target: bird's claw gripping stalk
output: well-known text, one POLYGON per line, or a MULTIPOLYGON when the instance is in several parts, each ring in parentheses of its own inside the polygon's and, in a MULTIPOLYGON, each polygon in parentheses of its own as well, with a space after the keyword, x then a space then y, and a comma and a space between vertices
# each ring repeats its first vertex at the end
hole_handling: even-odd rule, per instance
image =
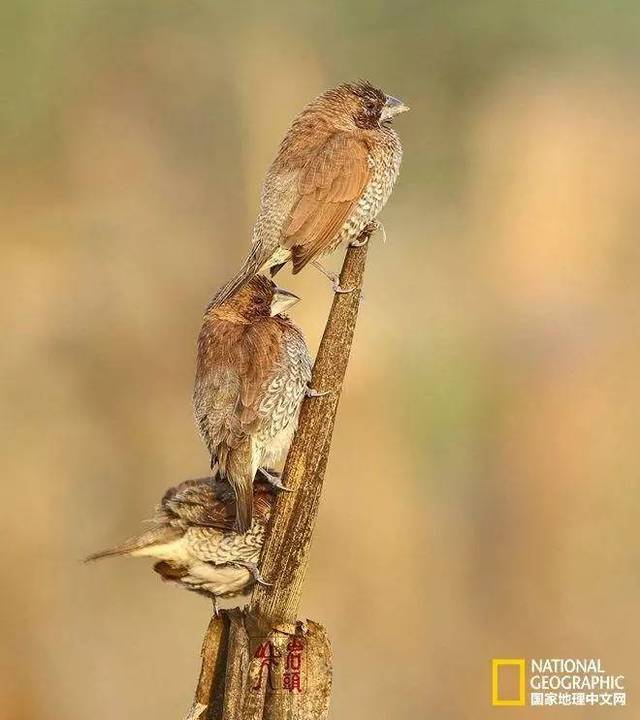
POLYGON ((261 574, 256 564, 249 561, 238 561, 231 563, 236 566, 245 568, 250 572, 253 578, 256 583, 265 587, 272 587, 273 584, 265 580, 261 574))
POLYGON ((386 234, 384 226, 379 220, 375 219, 368 223, 358 237, 354 241, 350 242, 350 246, 355 247, 360 247, 366 244, 369 240, 376 232, 381 231, 382 233, 382 240, 383 244, 386 244, 386 234))
POLYGON ((354 291, 354 288, 344 288, 339 284, 339 280, 336 276, 332 282, 332 286, 334 293, 341 294, 348 294, 354 291))
POLYGON ((305 392, 305 396, 312 398, 322 397, 330 394, 332 392, 328 390, 324 391, 319 391, 313 388, 308 387, 305 392))
POLYGON ((291 490, 281 483, 281 477, 279 473, 275 474, 269 473, 266 469, 261 467, 259 470, 260 472, 271 485, 279 490, 287 492, 291 492, 291 490))

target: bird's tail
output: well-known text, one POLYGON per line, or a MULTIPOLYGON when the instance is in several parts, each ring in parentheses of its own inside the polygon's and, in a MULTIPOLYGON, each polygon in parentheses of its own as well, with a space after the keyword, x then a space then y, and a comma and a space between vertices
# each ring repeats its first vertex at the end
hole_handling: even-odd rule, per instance
POLYGON ((252 477, 248 474, 242 476, 240 482, 232 482, 232 484, 236 498, 236 527, 239 532, 246 532, 250 527, 252 523, 253 505, 253 500, 252 477))
POLYGON ((210 307, 216 307, 221 305, 228 300, 242 287, 263 268, 270 258, 270 253, 263 248, 260 243, 254 243, 248 256, 246 257, 236 275, 217 291, 210 303, 210 307))
POLYGON ((142 555, 144 550, 163 544, 170 542, 176 538, 178 534, 174 529, 169 526, 159 526, 150 529, 138 536, 131 538, 118 546, 89 555, 84 561, 87 562, 104 558, 130 555, 134 553, 142 555))
POLYGON ((239 447, 228 453, 220 466, 221 476, 226 477, 234 491, 236 502, 236 531, 245 532, 251 527, 253 512, 253 485, 254 473, 252 472, 251 451, 250 443, 246 442, 239 447))

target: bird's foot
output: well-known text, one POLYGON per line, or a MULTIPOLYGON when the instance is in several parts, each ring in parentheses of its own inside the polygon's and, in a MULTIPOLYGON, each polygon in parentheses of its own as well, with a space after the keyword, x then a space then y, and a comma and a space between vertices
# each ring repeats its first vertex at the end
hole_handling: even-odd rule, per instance
POLYGON ((367 243, 376 232, 381 231, 382 233, 382 240, 383 244, 386 244, 386 233, 383 224, 376 219, 374 219, 368 223, 357 238, 348 244, 352 247, 361 247, 367 243))
POLYGON ((291 492, 291 490, 281 483, 281 474, 273 471, 273 474, 266 469, 261 467, 259 470, 260 472, 270 484, 279 490, 287 492, 291 492))
POLYGON ((319 391, 313 388, 307 387, 305 391, 306 397, 314 398, 321 397, 328 395, 332 392, 328 390, 324 391, 319 391))
POLYGON ((322 272, 332 283, 334 293, 347 294, 353 292, 354 288, 344 288, 340 285, 339 276, 335 273, 325 268, 322 264, 317 261, 312 261, 312 265, 322 272))
POLYGON ((247 569, 251 574, 253 578, 256 583, 265 587, 271 587, 273 584, 265 580, 261 574, 256 564, 249 561, 238 561, 230 564, 247 569))
POLYGON ((336 277, 336 281, 332 283, 333 292, 337 294, 348 294, 353 292, 354 288, 343 288, 339 283, 339 281, 336 277))
POLYGON ((348 243, 349 247, 353 247, 355 248, 362 247, 368 243, 372 234, 377 230, 377 227, 372 227, 375 222, 377 221, 373 221, 367 225, 357 238, 353 240, 348 243))

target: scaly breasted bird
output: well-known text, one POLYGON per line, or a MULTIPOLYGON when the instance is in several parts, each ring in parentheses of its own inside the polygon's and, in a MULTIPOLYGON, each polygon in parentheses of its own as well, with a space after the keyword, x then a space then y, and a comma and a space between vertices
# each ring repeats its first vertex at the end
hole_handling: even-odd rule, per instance
POLYGON ((204 478, 184 482, 166 492, 147 531, 126 541, 122 545, 88 556, 87 561, 116 556, 150 557, 156 560, 154 570, 166 580, 175 582, 190 590, 211 596, 217 611, 217 597, 231 597, 245 593, 255 582, 264 583, 257 566, 272 506, 274 490, 270 485, 257 477, 253 489, 254 518, 250 529, 242 534, 233 530, 235 518, 235 496, 228 483, 218 478, 204 478))
POLYGON ((401 142, 391 125, 392 117, 409 109, 404 103, 365 82, 343 84, 324 93, 307 105, 294 121, 282 142, 276 157, 267 173, 263 188, 259 213, 253 232, 253 245, 239 272, 219 292, 214 301, 223 302, 251 277, 261 271, 270 270, 273 276, 288 261, 292 262, 294 275, 311 262, 333 280, 335 290, 340 290, 336 276, 319 265, 317 258, 334 250, 342 243, 354 243, 368 224, 374 221, 389 197, 399 172, 402 155, 401 142))
POLYGON ((197 362, 193 403, 198 427, 211 456, 211 467, 230 482, 237 497, 237 529, 242 532, 250 526, 252 514, 252 481, 259 468, 276 461, 283 451, 287 449, 295 429, 301 403, 307 391, 311 373, 311 359, 302 333, 283 312, 300 298, 278 287, 265 276, 255 275, 223 304, 211 303, 205 313, 197 345, 197 362))

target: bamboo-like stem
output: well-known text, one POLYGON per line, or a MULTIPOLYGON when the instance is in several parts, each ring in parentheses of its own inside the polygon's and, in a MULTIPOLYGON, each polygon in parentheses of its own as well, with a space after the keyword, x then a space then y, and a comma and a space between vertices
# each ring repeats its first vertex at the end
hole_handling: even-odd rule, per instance
MULTIPOLYGON (((327 395, 305 398, 301 409, 298 427, 289 452, 282 477, 283 484, 292 491, 280 493, 276 500, 260 564, 262 574, 272 584, 268 587, 256 585, 252 595, 251 608, 241 624, 237 613, 229 613, 222 626, 213 621, 209 625, 203 647, 203 666, 194 705, 205 697, 210 698, 204 717, 208 720, 319 720, 327 716, 331 682, 331 657, 329 641, 324 628, 310 621, 300 624, 297 617, 313 532, 316 520, 337 410, 356 326, 368 247, 367 242, 361 246, 348 248, 340 276, 340 285, 353 291, 335 294, 313 369, 311 388, 327 395), (304 645, 305 688, 303 693, 277 692, 267 681, 262 685, 262 664, 255 660, 256 649, 267 641, 281 661, 293 638, 304 645), (212 666, 205 670, 205 662, 212 666)), ((373 228, 367 228, 359 239, 368 241, 373 228)), ((283 666, 278 669, 278 682, 282 682, 283 666)))
POLYGON ((198 720, 206 710, 206 720, 211 720, 222 715, 225 688, 224 684, 225 670, 227 666, 227 656, 230 622, 228 617, 219 617, 213 616, 205 633, 201 653, 201 669, 192 706, 185 720, 198 720))
POLYGON ((269 619, 272 624, 283 622, 294 623, 297 616, 307 564, 312 535, 316 520, 337 410, 354 334, 360 301, 363 277, 369 243, 361 247, 350 247, 347 252, 340 277, 340 286, 354 289, 349 293, 336 293, 315 361, 311 385, 314 390, 329 393, 321 397, 309 397, 304 400, 300 414, 298 429, 291 446, 282 477, 283 484, 293 492, 278 495, 269 532, 261 558, 261 573, 272 583, 272 587, 256 586, 252 598, 253 614, 269 619))

